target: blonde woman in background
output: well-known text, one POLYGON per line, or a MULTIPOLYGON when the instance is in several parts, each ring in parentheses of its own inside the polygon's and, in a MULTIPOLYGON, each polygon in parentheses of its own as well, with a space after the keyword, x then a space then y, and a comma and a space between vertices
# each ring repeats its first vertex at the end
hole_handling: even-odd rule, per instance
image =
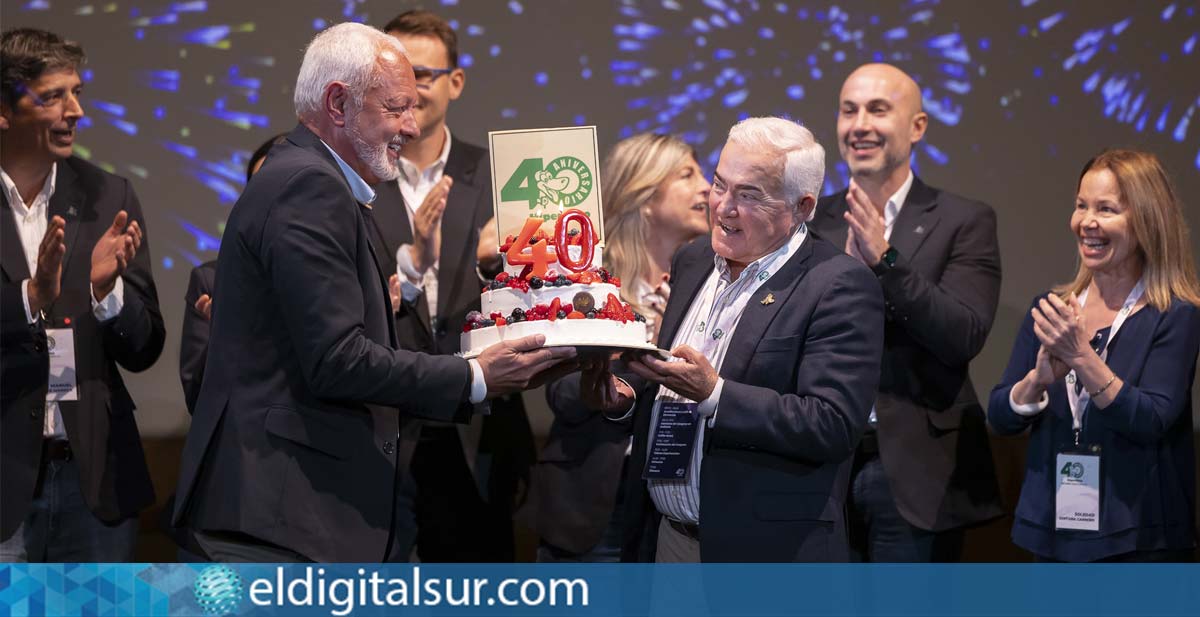
MULTIPOLYGON (((674 253, 687 242, 709 233, 707 205, 709 186, 690 146, 675 136, 644 133, 621 141, 612 149, 602 168, 601 180, 604 193, 605 267, 622 281, 621 297, 648 320, 650 342, 654 342, 669 293, 668 277, 674 253)), ((555 418, 534 475, 537 516, 535 527, 541 539, 538 561, 618 562, 622 533, 621 516, 624 469, 632 428, 628 421, 614 421, 587 408, 579 398, 580 374, 576 373, 547 386, 547 399, 555 418)), ((620 362, 615 362, 612 370, 621 371, 620 362)))

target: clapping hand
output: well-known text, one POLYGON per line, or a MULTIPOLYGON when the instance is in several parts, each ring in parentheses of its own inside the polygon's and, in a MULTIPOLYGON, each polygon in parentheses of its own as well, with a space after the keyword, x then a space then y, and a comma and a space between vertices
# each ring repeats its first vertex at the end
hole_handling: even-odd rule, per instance
POLYGON ((118 277, 122 274, 133 260, 143 240, 143 233, 137 220, 130 221, 127 211, 122 210, 116 214, 112 224, 97 242, 92 252, 91 269, 91 284, 96 301, 103 300, 114 288, 118 277))
POLYGON ((66 247, 64 242, 65 232, 65 220, 59 216, 55 216, 50 219, 47 229, 39 246, 36 267, 28 287, 29 309, 35 315, 58 299, 61 289, 61 278, 66 247))
POLYGON ((212 297, 208 294, 203 294, 194 302, 194 307, 205 321, 211 321, 212 303, 212 297))
POLYGON ((1074 294, 1070 294, 1066 302, 1052 293, 1041 301, 1031 310, 1034 321, 1034 333, 1048 353, 1059 359, 1068 367, 1075 368, 1087 354, 1095 354, 1089 343, 1089 337, 1082 316, 1082 308, 1074 294))
POLYGON ((440 235, 442 218, 446 207, 448 194, 453 182, 450 176, 444 175, 430 191, 415 214, 413 222, 414 238, 411 250, 414 268, 419 272, 425 272, 437 261, 440 250, 440 235))
POLYGON ((398 274, 393 274, 388 278, 389 294, 392 308, 394 313, 399 312, 402 300, 401 285, 398 274))
POLYGON ((881 210, 871 203, 867 195, 851 180, 847 195, 848 210, 843 216, 849 225, 847 238, 846 253, 858 259, 870 267, 877 265, 889 246, 885 234, 886 227, 884 218, 878 214, 881 210))

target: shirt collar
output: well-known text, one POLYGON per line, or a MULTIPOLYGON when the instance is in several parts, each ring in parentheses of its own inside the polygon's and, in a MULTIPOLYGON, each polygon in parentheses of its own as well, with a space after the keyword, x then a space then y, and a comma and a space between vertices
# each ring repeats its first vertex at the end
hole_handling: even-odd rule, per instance
POLYGON ((375 191, 327 144, 322 140, 321 142, 332 155, 340 168, 349 185, 356 200, 365 205, 372 203, 376 196, 375 191))
MULTIPOLYGON (((748 276, 758 276, 761 271, 769 272, 777 263, 784 263, 793 256, 807 238, 807 225, 802 223, 796 232, 780 247, 771 253, 762 257, 747 265, 738 279, 748 276)), ((731 270, 726 259, 718 254, 714 254, 714 262, 721 279, 732 282, 731 270)))
POLYGON ((444 137, 444 144, 437 160, 424 170, 420 170, 416 165, 404 157, 400 156, 400 166, 402 179, 410 184, 416 184, 419 178, 422 173, 427 173, 432 170, 436 170, 440 173, 444 169, 447 162, 450 150, 451 140, 451 134, 447 125, 443 125, 444 137))
POLYGON ((56 189, 57 162, 51 164, 49 173, 39 193, 30 202, 26 204, 14 182, 7 172, 0 168, 0 179, 3 183, 5 191, 13 208, 19 211, 33 209, 39 202, 39 198, 43 198, 43 203, 48 204, 56 189))
POLYGON ((885 226, 891 228, 906 200, 914 181, 914 175, 910 167, 906 180, 889 199, 885 206, 884 210, 885 226))

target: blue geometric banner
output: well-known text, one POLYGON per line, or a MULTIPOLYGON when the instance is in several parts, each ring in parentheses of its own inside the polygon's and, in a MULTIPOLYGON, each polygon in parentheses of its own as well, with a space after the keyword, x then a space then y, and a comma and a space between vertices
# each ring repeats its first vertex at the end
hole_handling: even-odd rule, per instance
POLYGON ((494 564, 480 565, 394 564, 287 565, 261 564, 0 564, 0 616, 67 615, 175 616, 222 617, 228 615, 566 615, 1044 615, 1053 617, 1123 615, 1195 616, 1200 613, 1200 565, 1162 565, 959 564, 955 565, 845 564, 816 565, 676 565, 494 564))

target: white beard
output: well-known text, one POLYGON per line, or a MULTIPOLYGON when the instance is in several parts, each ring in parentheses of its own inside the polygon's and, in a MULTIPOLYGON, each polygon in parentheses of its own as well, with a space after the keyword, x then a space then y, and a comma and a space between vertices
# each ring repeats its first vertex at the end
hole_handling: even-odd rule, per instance
POLYGON ((346 123, 346 129, 351 139, 354 150, 357 155, 367 166, 376 177, 382 182, 392 181, 398 178, 400 174, 399 161, 393 162, 390 158, 388 152, 388 143, 373 145, 363 138, 358 128, 358 112, 346 123))

